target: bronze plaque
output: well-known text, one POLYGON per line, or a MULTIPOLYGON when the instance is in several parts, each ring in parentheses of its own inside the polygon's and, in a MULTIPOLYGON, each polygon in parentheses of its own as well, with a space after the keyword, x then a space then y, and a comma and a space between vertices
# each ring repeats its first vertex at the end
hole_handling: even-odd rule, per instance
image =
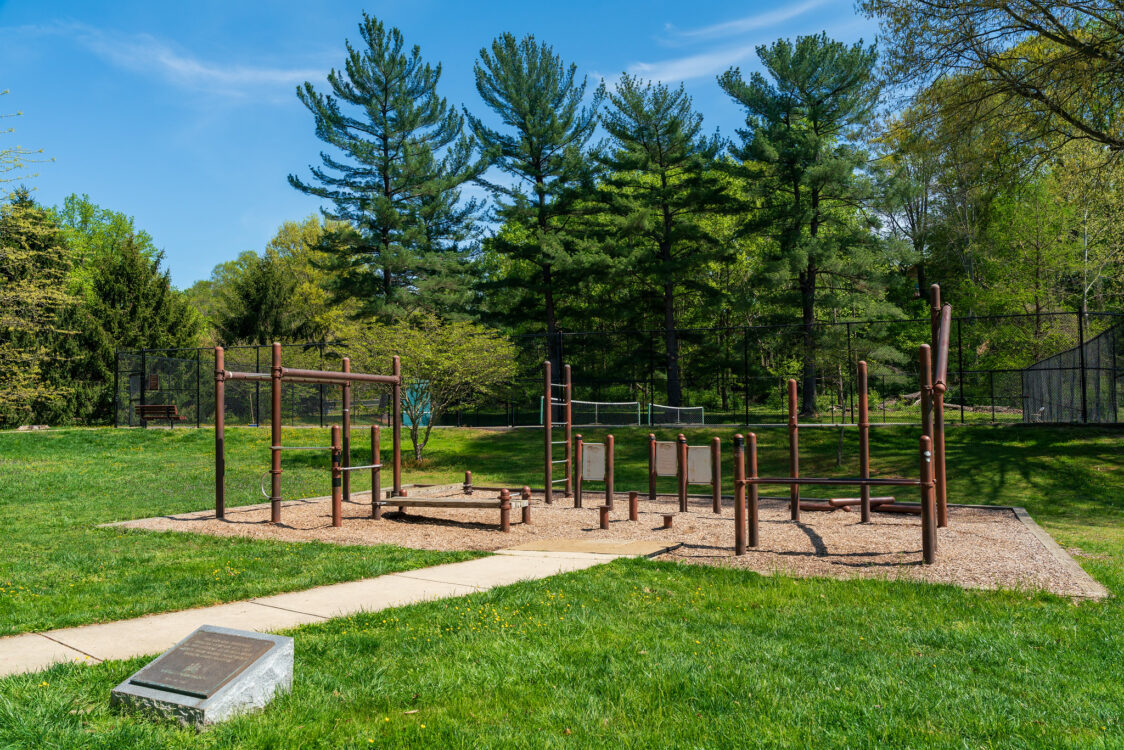
POLYGON ((251 665, 274 645, 272 641, 228 634, 199 631, 157 659, 130 680, 133 684, 207 699, 251 665))

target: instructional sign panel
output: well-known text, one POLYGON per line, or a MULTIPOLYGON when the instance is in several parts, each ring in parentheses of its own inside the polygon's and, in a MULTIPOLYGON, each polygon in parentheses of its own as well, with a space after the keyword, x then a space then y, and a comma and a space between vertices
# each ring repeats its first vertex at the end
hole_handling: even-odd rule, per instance
POLYGON ((584 481, 605 481, 605 459, 606 453, 604 444, 596 443, 584 443, 583 448, 582 477, 584 481))
POLYGON ((656 475, 664 477, 677 476, 676 443, 673 441, 656 441, 656 475))
POLYGON ((712 469, 711 450, 710 446, 687 446, 687 480, 689 484, 711 484, 713 480, 712 469))

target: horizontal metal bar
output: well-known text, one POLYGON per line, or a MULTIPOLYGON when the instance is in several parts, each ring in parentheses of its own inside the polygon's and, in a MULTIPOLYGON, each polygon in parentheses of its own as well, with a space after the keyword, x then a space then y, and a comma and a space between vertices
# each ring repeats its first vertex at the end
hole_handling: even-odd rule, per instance
POLYGON ((381 468, 381 464, 372 464, 374 465, 352 466, 340 467, 341 471, 352 471, 370 469, 374 469, 381 468))
POLYGON ((327 380, 369 382, 395 384, 400 383, 400 377, 391 375, 380 375, 334 371, 325 371, 288 368, 281 368, 282 379, 287 377, 291 378, 296 377, 313 379, 319 381, 327 380))
POLYGON ((567 463, 569 459, 562 459, 558 460, 552 460, 551 463, 554 464, 567 463))
POLYGON ((257 373, 233 371, 226 370, 223 374, 224 380, 248 380, 269 381, 272 376, 268 373, 257 373))
POLYGON ((792 484, 807 485, 854 486, 866 485, 871 486, 921 486, 920 480, 904 479, 872 479, 850 478, 841 479, 829 478, 799 477, 759 477, 742 480, 747 484, 788 485, 792 484))
POLYGON ((568 479, 566 478, 562 478, 560 479, 552 480, 552 484, 561 483, 568 481, 568 479))
POLYGON ((567 444, 568 441, 563 440, 561 441, 552 441, 551 444, 554 445, 563 444, 567 444))
POLYGON ((271 450, 275 449, 278 450, 331 450, 331 446, 271 446, 271 450))

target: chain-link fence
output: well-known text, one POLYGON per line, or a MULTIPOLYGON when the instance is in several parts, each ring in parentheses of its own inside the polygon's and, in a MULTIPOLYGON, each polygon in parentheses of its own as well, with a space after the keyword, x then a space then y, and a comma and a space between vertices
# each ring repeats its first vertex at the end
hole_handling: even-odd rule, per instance
MULTIPOLYGON (((801 421, 851 425, 857 421, 856 367, 859 360, 868 362, 871 422, 915 424, 921 420, 917 349, 931 338, 928 319, 817 323, 807 344, 801 325, 753 326, 678 330, 681 407, 701 407, 706 424, 783 424, 786 420, 786 380, 792 377, 804 387, 802 365, 809 346, 815 366, 816 416, 801 421)), ((948 423, 1119 422, 1122 415, 1117 405, 1124 399, 1124 316, 1111 314, 1046 313, 1034 315, 953 317, 950 343, 946 413, 948 423)), ((552 343, 543 334, 513 337, 519 353, 512 383, 485 403, 443 414, 436 424, 479 427, 537 425, 542 419, 542 362, 553 348, 572 369, 574 399, 589 402, 637 402, 643 424, 652 404, 668 405, 669 370, 663 330, 601 330, 558 333, 552 343)), ((115 425, 137 425, 138 404, 174 404, 187 425, 211 423, 214 410, 213 349, 126 351, 118 352, 115 425)), ((338 421, 340 393, 333 386, 285 383, 281 410, 286 424, 323 425, 338 421)), ((269 383, 238 381, 227 383, 227 419, 230 424, 268 424, 269 383)), ((348 347, 332 342, 284 346, 285 366, 337 370, 348 347)), ((389 409, 387 388, 359 383, 353 389, 353 418, 359 422, 383 421, 389 409)), ((234 346, 226 349, 227 369, 268 373, 271 354, 268 346, 234 346)))

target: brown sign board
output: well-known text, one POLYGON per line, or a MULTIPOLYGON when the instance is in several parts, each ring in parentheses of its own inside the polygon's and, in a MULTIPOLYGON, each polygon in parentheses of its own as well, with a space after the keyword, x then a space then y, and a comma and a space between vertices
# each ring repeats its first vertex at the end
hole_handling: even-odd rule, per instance
POLYGON ((271 641, 236 635, 199 630, 132 677, 129 682, 137 685, 202 698, 208 698, 249 667, 274 645, 271 641))
POLYGON ((656 441, 656 462, 655 471, 656 475, 666 477, 677 476, 676 442, 672 441, 656 441))

